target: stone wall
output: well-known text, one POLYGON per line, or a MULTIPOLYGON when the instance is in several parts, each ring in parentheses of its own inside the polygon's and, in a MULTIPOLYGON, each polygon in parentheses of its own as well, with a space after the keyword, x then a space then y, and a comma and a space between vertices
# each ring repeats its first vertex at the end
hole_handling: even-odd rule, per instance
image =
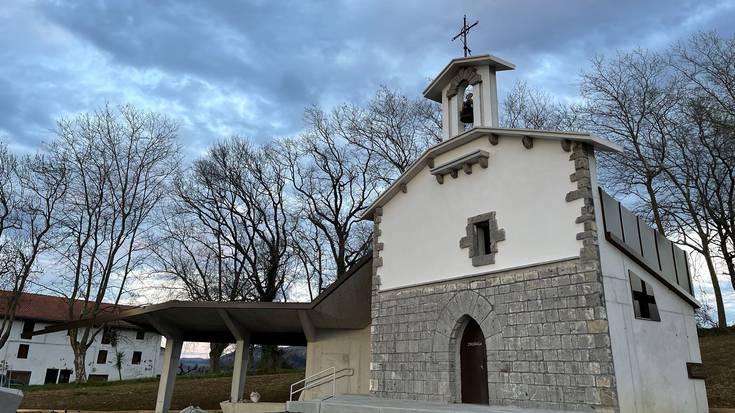
POLYGON ((587 410, 594 405, 597 411, 613 411, 616 403, 610 344, 597 270, 581 267, 579 259, 567 261, 416 287, 376 293, 372 330, 371 393, 382 397, 453 402, 458 402, 458 353, 454 347, 461 333, 463 317, 472 316, 480 325, 486 337, 490 404, 577 410, 587 410))

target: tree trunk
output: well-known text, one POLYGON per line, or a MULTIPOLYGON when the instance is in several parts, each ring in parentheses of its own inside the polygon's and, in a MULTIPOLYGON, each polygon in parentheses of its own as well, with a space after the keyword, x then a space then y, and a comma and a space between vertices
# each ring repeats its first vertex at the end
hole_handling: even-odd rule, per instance
POLYGON ((273 371, 278 367, 279 357, 278 349, 276 345, 263 345, 262 347, 260 369, 265 370, 273 371))
POLYGON ((649 196, 650 201, 650 205, 653 213, 654 223, 658 232, 662 235, 666 236, 662 222, 660 208, 657 199, 656 194, 653 187, 653 182, 652 178, 647 178, 646 188, 649 196))
POLYGON ((717 275, 709 249, 706 243, 705 243, 702 250, 711 279, 716 302, 718 324, 718 328, 726 328, 727 324, 724 304, 721 291, 717 277, 717 275))
POLYGON ((228 345, 227 343, 217 343, 211 342, 210 345, 209 360, 210 368, 210 372, 215 373, 219 373, 221 370, 220 363, 222 354, 228 345))
POLYGON ((75 383, 80 384, 87 382, 86 365, 85 361, 87 348, 81 345, 77 344, 78 345, 72 345, 72 349, 74 354, 74 365, 75 383))

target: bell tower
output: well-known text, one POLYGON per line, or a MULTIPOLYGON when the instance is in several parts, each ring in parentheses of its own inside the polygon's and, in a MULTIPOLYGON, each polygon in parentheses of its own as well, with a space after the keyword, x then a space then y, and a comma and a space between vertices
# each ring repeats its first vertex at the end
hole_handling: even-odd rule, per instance
POLYGON ((423 92, 425 97, 442 104, 443 140, 447 140, 459 135, 472 128, 499 128, 499 116, 497 92, 496 72, 506 70, 513 70, 516 66, 502 59, 489 55, 481 55, 454 59, 448 64, 423 92))

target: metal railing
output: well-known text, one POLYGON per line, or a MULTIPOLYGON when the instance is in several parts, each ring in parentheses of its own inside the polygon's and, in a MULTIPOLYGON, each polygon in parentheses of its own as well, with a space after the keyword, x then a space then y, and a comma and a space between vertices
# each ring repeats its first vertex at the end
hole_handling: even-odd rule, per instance
POLYGON ((293 401, 293 396, 306 390, 331 382, 331 395, 324 398, 330 398, 335 396, 337 375, 344 371, 349 371, 349 374, 345 374, 344 376, 350 376, 354 374, 353 369, 345 368, 338 370, 334 367, 330 367, 328 368, 316 373, 294 383, 290 387, 289 401, 293 401), (293 388, 300 385, 302 386, 295 389, 293 388))

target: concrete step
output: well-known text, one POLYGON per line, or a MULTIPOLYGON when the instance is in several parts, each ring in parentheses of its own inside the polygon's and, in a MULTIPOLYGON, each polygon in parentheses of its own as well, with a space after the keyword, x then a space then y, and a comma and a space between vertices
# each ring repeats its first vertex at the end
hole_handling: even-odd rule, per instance
POLYGON ((297 401, 287 402, 286 409, 288 413, 562 413, 558 411, 501 406, 487 406, 463 404, 452 404, 384 399, 374 397, 358 395, 340 395, 328 399, 308 401, 297 401))

